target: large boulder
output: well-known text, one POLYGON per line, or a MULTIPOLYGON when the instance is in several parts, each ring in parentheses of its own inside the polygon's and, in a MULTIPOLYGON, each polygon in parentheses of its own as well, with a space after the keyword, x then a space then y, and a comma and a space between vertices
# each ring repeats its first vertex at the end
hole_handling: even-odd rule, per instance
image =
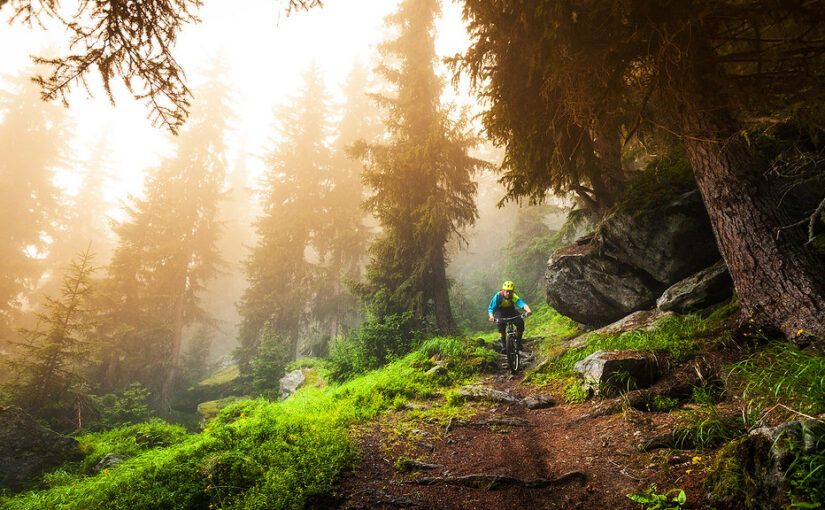
POLYGON ((630 267, 600 253, 597 246, 592 243, 571 245, 554 252, 545 275, 546 279, 545 296, 547 303, 560 313, 584 324, 599 326, 608 324, 637 310, 650 308, 664 288, 630 267))
POLYGON ((663 206, 638 214, 619 212, 612 215, 601 224, 594 238, 596 244, 604 255, 645 272, 658 282, 670 285, 712 264, 720 258, 716 242, 704 204, 699 191, 691 191, 663 206))
POLYGON ((683 195, 661 207, 635 214, 619 211, 606 218, 592 235, 583 237, 574 244, 557 250, 550 258, 545 275, 546 280, 545 297, 548 304, 561 313, 581 323, 597 327, 609 324, 635 311, 649 309, 667 288, 690 275, 708 267, 720 258, 708 217, 698 192, 694 191, 683 195))
POLYGON ((717 263, 676 283, 667 289, 657 300, 657 308, 662 311, 671 311, 681 313, 685 313, 701 309, 718 303, 731 297, 733 292, 733 283, 723 260, 719 260, 717 263))
POLYGON ((14 492, 23 488, 33 479, 47 470, 68 461, 76 460, 83 457, 76 440, 62 435, 42 426, 19 407, 0 407, 0 488, 14 492))
POLYGON ((279 384, 280 394, 280 398, 285 399, 294 393, 303 386, 306 381, 306 369, 298 369, 290 372, 280 379, 279 384))

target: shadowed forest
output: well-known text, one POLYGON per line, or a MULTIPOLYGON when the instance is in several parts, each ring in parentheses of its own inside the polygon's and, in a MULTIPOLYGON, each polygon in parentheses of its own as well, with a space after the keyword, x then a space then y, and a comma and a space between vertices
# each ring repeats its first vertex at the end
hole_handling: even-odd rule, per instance
MULTIPOLYGON (((269 113, 268 130, 251 138, 242 103, 245 86, 224 56, 211 55, 195 83, 176 59, 177 36, 200 22, 198 1, 81 0, 72 6, 37 0, 0 0, 0 16, 9 27, 60 27, 66 40, 18 70, 0 69, 0 506, 9 508, 740 508, 819 508, 825 498, 825 3, 805 1, 566 1, 400 0, 389 10, 368 61, 354 60, 343 80, 330 83, 321 62, 303 61, 298 85, 269 113), (116 110, 136 102, 161 139, 135 151, 158 156, 131 175, 118 166, 120 151, 105 127, 92 137, 81 134, 72 110, 84 93, 116 110), (515 282, 517 307, 528 311, 519 367, 491 321, 500 311, 505 281, 515 282), (439 28, 446 7, 459 9, 467 42, 457 54, 438 53, 439 28)), ((331 2, 291 0, 276 7, 286 20, 323 12, 331 2)))

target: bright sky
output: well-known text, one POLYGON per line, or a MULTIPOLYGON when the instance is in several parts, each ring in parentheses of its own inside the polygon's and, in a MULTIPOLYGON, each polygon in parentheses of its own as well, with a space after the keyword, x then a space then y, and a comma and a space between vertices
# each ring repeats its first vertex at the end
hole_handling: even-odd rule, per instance
MULTIPOLYGON (((325 0, 324 7, 284 16, 287 0, 243 0, 231 1, 206 0, 199 14, 203 23, 187 27, 181 35, 175 53, 177 60, 186 71, 190 88, 196 88, 202 78, 201 73, 218 54, 229 64, 236 109, 233 150, 243 145, 249 154, 247 165, 253 172, 261 170, 263 164, 253 155, 263 153, 272 126, 274 106, 286 102, 300 87, 302 74, 313 58, 325 72, 328 90, 335 98, 356 57, 367 63, 372 61, 376 45, 384 39, 383 18, 397 6, 397 0, 325 0)), ((111 140, 117 181, 108 184, 108 194, 113 203, 122 199, 127 192, 140 192, 144 170, 154 165, 168 146, 166 133, 160 128, 152 127, 147 119, 148 109, 124 93, 117 93, 117 106, 113 108, 102 91, 93 91, 94 98, 78 87, 71 97, 71 113, 75 120, 77 137, 73 145, 75 159, 83 161, 97 140, 105 133, 111 140)), ((4 22, 0 27, 0 47, 3 53, 0 75, 14 74, 30 66, 29 55, 37 54, 50 45, 62 44, 61 26, 48 31, 28 29, 19 24, 10 26, 4 22)), ((437 50, 441 56, 450 56, 465 49, 468 39, 461 20, 459 6, 447 0, 443 4, 444 15, 438 24, 437 50)), ((445 99, 463 104, 471 104, 466 97, 457 97, 448 84, 445 99)), ((69 176, 63 176, 60 183, 70 191, 78 183, 69 176)), ((2 21, 8 18, 10 10, 7 6, 0 15, 2 21)))

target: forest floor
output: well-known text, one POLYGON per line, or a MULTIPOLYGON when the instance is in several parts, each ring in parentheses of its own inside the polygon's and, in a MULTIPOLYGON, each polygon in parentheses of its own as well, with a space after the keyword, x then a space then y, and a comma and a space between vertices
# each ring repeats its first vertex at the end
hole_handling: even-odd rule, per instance
MULTIPOLYGON (((670 413, 650 413, 631 410, 600 416, 596 412, 603 401, 592 399, 577 405, 567 405, 561 395, 549 393, 543 388, 522 384, 524 371, 511 378, 503 368, 497 374, 484 377, 476 384, 504 392, 519 400, 511 402, 466 402, 460 419, 445 420, 444 416, 414 408, 385 413, 376 420, 362 425, 354 432, 360 456, 354 469, 341 483, 337 504, 339 508, 503 509, 518 508, 640 508, 625 495, 644 492, 654 484, 660 494, 675 488, 683 489, 688 497, 684 508, 704 508, 702 454, 695 451, 663 449, 643 452, 637 447, 642 441, 672 431, 678 419, 670 413), (523 398, 542 394, 551 396, 556 404, 548 408, 531 410, 521 403, 523 398)), ((429 402, 420 405, 437 407, 438 403, 429 402)))

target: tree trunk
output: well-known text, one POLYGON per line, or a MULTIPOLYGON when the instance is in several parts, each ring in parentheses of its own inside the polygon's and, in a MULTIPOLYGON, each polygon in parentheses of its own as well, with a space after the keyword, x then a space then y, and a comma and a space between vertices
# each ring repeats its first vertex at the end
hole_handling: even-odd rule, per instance
POLYGON ((171 399, 175 388, 178 364, 181 347, 184 324, 184 305, 185 297, 182 291, 175 302, 175 313, 174 317, 172 341, 169 363, 169 367, 166 372, 162 385, 160 398, 161 404, 161 409, 167 412, 171 412, 171 399))
POLYGON ((455 334, 456 328, 450 305, 448 284, 446 274, 446 264, 443 256, 436 256, 432 266, 432 285, 436 324, 440 334, 447 336, 455 334))
POLYGON ((685 77, 677 111, 685 139, 685 146, 707 209, 720 251, 724 258, 736 288, 744 317, 753 319, 757 325, 779 329, 784 335, 802 345, 817 341, 815 335, 825 335, 825 286, 822 267, 815 255, 803 246, 804 239, 796 232, 781 227, 792 223, 779 207, 764 177, 765 163, 758 153, 740 133, 740 125, 735 121, 717 88, 705 77, 712 76, 713 69, 694 69, 694 74, 685 77))

